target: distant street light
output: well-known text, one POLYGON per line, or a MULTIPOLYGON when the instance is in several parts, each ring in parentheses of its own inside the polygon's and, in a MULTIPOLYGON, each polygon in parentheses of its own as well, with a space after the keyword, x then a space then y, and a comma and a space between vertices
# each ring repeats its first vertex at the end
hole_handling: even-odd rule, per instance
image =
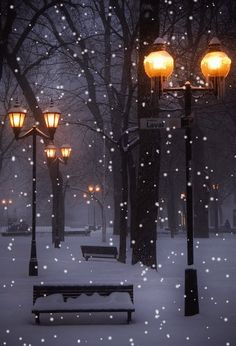
POLYGON ((214 195, 214 223, 215 231, 218 232, 219 228, 219 217, 218 219, 219 205, 218 203, 219 199, 219 184, 212 184, 212 187, 214 195))
MULTIPOLYGON (((160 98, 163 92, 183 92, 185 113, 182 119, 182 127, 185 128, 185 141, 186 163, 185 171, 186 177, 186 194, 187 222, 187 261, 189 266, 194 264, 193 235, 193 217, 192 194, 192 143, 191 126, 193 118, 192 111, 192 101, 193 93, 198 92, 203 93, 207 91, 213 91, 217 98, 222 99, 224 95, 225 79, 230 70, 231 60, 221 49, 220 41, 216 38, 212 39, 209 44, 209 50, 203 58, 201 62, 201 70, 207 81, 209 87, 198 87, 192 86, 190 82, 186 81, 183 87, 165 88, 165 80, 170 76, 173 71, 174 65, 174 60, 165 49, 165 43, 163 39, 157 38, 154 43, 153 50, 144 60, 144 69, 149 78, 151 78, 151 101, 154 108, 158 106, 157 98, 160 98)), ((196 315, 199 311, 197 277, 197 271, 191 268, 185 269, 185 316, 196 315)))
POLYGON ((49 135, 45 134, 38 128, 35 125, 22 135, 21 133, 26 115, 26 110, 22 108, 19 104, 18 100, 16 100, 15 104, 8 112, 10 124, 14 132, 15 138, 16 140, 23 139, 27 137, 32 136, 33 140, 33 144, 32 149, 33 149, 32 172, 32 231, 31 248, 31 252, 29 266, 29 276, 38 276, 38 266, 36 246, 36 197, 37 193, 36 184, 36 140, 37 136, 38 136, 47 140, 53 139, 60 117, 61 113, 54 105, 52 100, 49 107, 43 112, 44 118, 49 135))
POLYGON ((7 217, 7 228, 9 228, 9 206, 12 205, 13 201, 10 199, 2 199, 1 202, 4 208, 5 211, 6 209, 7 217))
POLYGON ((186 223, 186 195, 185 193, 181 193, 180 197, 182 202, 182 212, 181 223, 182 229, 185 229, 186 223))
POLYGON ((55 164, 56 172, 56 182, 57 180, 56 189, 56 194, 55 198, 56 206, 56 213, 55 217, 56 217, 55 237, 54 244, 55 248, 59 248, 60 244, 61 238, 59 230, 59 194, 60 188, 59 190, 60 185, 59 178, 59 165, 60 163, 65 164, 67 164, 68 158, 70 157, 72 149, 70 145, 69 144, 65 144, 60 147, 60 154, 58 157, 57 152, 57 148, 54 144, 50 144, 46 146, 45 150, 47 158, 48 164, 50 165, 55 164))
POLYGON ((95 205, 96 201, 95 194, 101 191, 101 187, 98 185, 89 185, 88 188, 88 192, 90 193, 91 197, 92 200, 93 198, 93 226, 95 232, 96 229, 96 203, 95 205))

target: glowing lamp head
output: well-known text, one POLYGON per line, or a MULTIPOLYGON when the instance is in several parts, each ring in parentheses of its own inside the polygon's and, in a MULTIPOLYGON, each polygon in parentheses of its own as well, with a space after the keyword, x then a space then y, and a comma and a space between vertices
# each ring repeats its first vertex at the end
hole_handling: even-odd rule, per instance
POLYGON ((53 139, 55 132, 58 126, 61 114, 60 110, 56 107, 55 107, 53 102, 51 99, 50 105, 43 113, 45 122, 49 132, 51 139, 53 139))
POLYGON ((66 164, 69 157, 70 157, 72 149, 70 145, 69 144, 65 144, 61 146, 61 154, 65 162, 66 164))
POLYGON ((88 187, 88 191, 91 193, 95 192, 94 191, 94 186, 90 185, 88 187))
POLYGON ((225 80, 230 70, 231 64, 231 60, 226 53, 221 50, 221 46, 220 42, 217 38, 213 38, 209 44, 209 50, 203 58, 201 62, 201 69, 202 73, 206 79, 213 87, 218 98, 222 98, 224 94, 224 88, 225 80))
POLYGON ((98 192, 100 192, 101 189, 99 185, 96 185, 95 187, 95 191, 98 192))
POLYGON ((172 74, 174 66, 174 61, 172 57, 165 49, 165 44, 163 39, 159 38, 157 38, 154 43, 153 46, 153 50, 149 55, 145 57, 144 62, 144 68, 145 72, 149 78, 155 78, 159 77, 164 79, 165 80, 166 79, 172 74))
POLYGON ((217 38, 213 38, 210 42, 209 45, 209 49, 208 53, 204 56, 201 62, 201 68, 202 72, 205 77, 205 78, 214 77, 221 77, 225 78, 228 74, 230 70, 231 63, 231 59, 227 56, 227 54, 222 51, 220 42, 217 38))
POLYGON ((56 153, 57 149, 55 145, 51 144, 50 144, 46 146, 45 150, 47 158, 49 161, 50 162, 54 159, 56 158, 56 153))
POLYGON ((23 126, 26 114, 26 110, 22 108, 19 104, 18 100, 16 100, 15 105, 8 111, 9 121, 10 119, 10 124, 14 132, 16 138, 18 138, 18 137, 23 126))

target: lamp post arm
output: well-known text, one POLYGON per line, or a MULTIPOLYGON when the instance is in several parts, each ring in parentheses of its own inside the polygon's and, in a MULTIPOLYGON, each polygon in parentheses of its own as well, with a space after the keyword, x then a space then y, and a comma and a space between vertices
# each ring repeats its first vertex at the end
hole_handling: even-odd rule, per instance
POLYGON ((50 139, 50 136, 47 135, 36 127, 37 126, 33 126, 33 127, 24 133, 17 136, 16 139, 23 139, 30 136, 35 134, 37 137, 37 135, 45 139, 50 139))

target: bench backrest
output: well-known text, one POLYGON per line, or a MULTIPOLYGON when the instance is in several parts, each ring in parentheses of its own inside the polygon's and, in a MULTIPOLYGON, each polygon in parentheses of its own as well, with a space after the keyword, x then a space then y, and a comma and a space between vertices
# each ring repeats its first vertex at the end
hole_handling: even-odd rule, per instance
POLYGON ((87 253, 92 254, 105 254, 117 256, 118 252, 116 247, 112 246, 91 246, 81 245, 81 250, 83 255, 87 253))
POLYGON ((83 293, 90 295, 94 293, 98 293, 101 295, 108 295, 113 292, 125 292, 129 293, 132 303, 133 301, 133 285, 33 285, 33 305, 37 298, 45 296, 52 294, 58 293, 62 294, 65 301, 69 297, 73 297, 73 298, 77 297, 83 293))

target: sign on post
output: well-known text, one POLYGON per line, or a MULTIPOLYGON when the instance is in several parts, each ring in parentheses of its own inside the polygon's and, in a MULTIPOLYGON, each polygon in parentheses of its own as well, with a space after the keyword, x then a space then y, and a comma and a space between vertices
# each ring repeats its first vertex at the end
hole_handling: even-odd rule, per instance
POLYGON ((181 128, 181 118, 140 118, 140 129, 147 130, 159 129, 166 128, 170 128, 174 129, 177 128, 181 128))

